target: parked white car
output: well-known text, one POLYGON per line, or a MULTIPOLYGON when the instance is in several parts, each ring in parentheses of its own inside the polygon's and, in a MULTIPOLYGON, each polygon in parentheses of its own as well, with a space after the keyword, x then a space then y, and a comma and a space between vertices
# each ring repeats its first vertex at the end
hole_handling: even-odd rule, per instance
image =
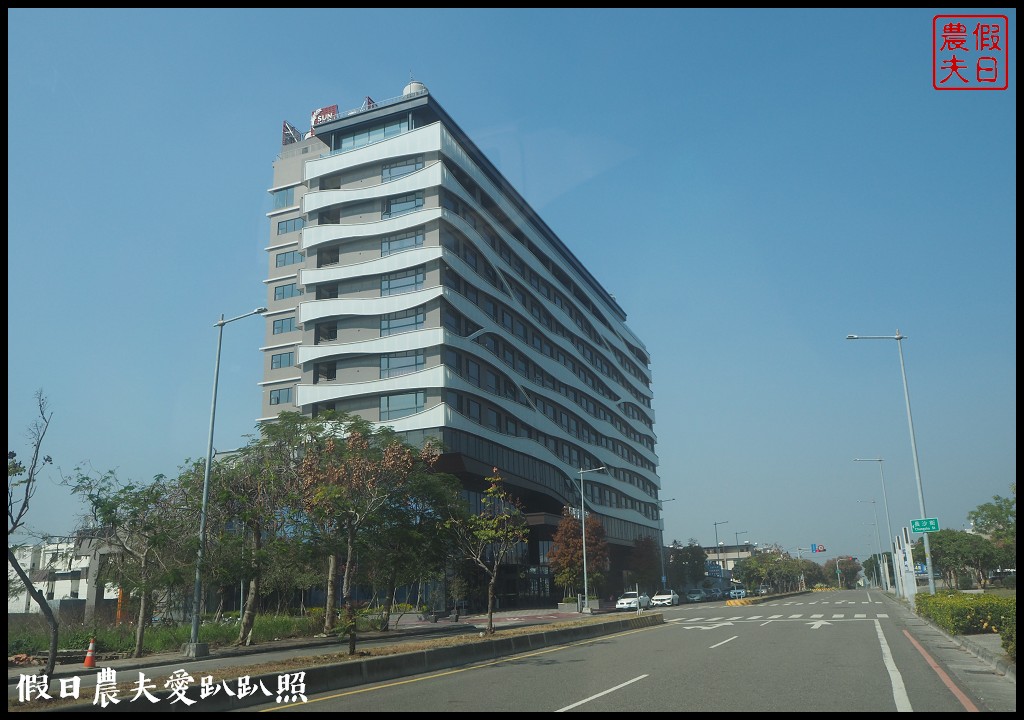
POLYGON ((680 604, 680 597, 673 589, 666 589, 655 594, 651 599, 651 606, 674 606, 680 604))
POLYGON ((729 591, 729 597, 732 599, 741 599, 746 598, 746 590, 742 588, 734 588, 729 591))
POLYGON ((647 609, 651 607, 651 599, 646 593, 638 593, 634 591, 628 591, 619 597, 616 603, 616 610, 637 610, 639 604, 639 609, 647 609))

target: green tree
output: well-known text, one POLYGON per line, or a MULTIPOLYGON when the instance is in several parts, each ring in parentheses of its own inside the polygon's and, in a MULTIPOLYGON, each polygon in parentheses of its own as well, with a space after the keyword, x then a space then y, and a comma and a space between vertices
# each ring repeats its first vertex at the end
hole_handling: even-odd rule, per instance
POLYGON ((149 484, 120 481, 113 470, 99 475, 76 468, 74 474, 65 480, 73 494, 84 496, 88 510, 87 526, 80 531, 80 536, 114 549, 94 582, 115 582, 139 600, 135 643, 132 657, 139 657, 143 654, 145 629, 151 621, 155 593, 186 584, 190 568, 194 568, 195 536, 188 531, 192 526, 187 521, 187 506, 181 486, 163 476, 158 476, 149 484))
POLYGON ((1016 568, 1016 482, 1010 485, 1012 497, 993 496, 992 502, 982 504, 967 514, 967 518, 972 523, 974 531, 990 539, 998 550, 998 563, 1003 568, 1016 568))
POLYGON ((521 502, 506 489, 496 466, 486 480, 489 484, 483 495, 479 512, 473 513, 461 505, 453 505, 446 526, 451 533, 456 546, 465 559, 473 563, 485 573, 488 579, 488 619, 486 629, 488 635, 494 634, 493 618, 495 590, 502 561, 517 546, 528 541, 529 530, 521 502))
POLYGON ((660 584, 660 561, 659 554, 660 548, 656 540, 648 535, 635 539, 630 558, 630 565, 629 582, 639 585, 641 591, 652 593, 660 584))
POLYGON ((969 581, 973 579, 983 586, 987 581, 988 571, 995 568, 1000 553, 994 542, 978 534, 961 530, 943 529, 931 534, 930 543, 933 565, 940 572, 947 587, 960 589, 963 580, 969 581))
POLYGON ((706 568, 707 554, 696 539, 691 538, 685 546, 678 541, 674 539, 669 552, 668 569, 667 573, 672 584, 679 587, 695 587, 703 585, 706 575, 706 568))
POLYGON ((49 647, 46 666, 43 671, 44 675, 51 676, 55 665, 58 649, 59 624, 43 593, 36 588, 20 563, 15 552, 17 545, 11 543, 11 538, 23 532, 31 501, 37 488, 40 470, 53 461, 49 455, 40 455, 43 441, 52 417, 45 395, 40 389, 35 395, 38 417, 29 427, 28 435, 32 450, 28 466, 17 460, 17 452, 9 450, 8 459, 8 555, 9 565, 39 608, 47 623, 49 631, 49 647))
POLYGON ((285 593, 288 586, 311 585, 307 574, 305 582, 299 579, 303 569, 308 570, 308 553, 299 546, 294 532, 297 509, 300 505, 300 457, 312 443, 305 419, 296 413, 282 413, 277 422, 262 424, 258 438, 252 440, 235 455, 216 462, 211 468, 211 520, 206 527, 216 529, 228 552, 240 551, 225 564, 224 568, 237 568, 238 580, 248 580, 244 606, 241 613, 237 645, 249 645, 260 601, 269 588, 263 587, 269 572, 274 576, 273 589, 285 593), (291 557, 292 562, 280 562, 291 557))
POLYGON ((425 465, 410 473, 405 494, 390 498, 368 522, 360 542, 360 567, 366 569, 364 577, 383 597, 382 629, 389 628, 393 603, 399 587, 427 581, 443 582, 449 553, 450 539, 445 528, 449 508, 459 501, 460 486, 454 475, 430 473, 425 465))
POLYGON ((821 566, 828 580, 828 584, 835 585, 840 589, 851 589, 855 587, 857 578, 863 568, 857 558, 849 556, 839 556, 830 560, 826 560, 821 566))

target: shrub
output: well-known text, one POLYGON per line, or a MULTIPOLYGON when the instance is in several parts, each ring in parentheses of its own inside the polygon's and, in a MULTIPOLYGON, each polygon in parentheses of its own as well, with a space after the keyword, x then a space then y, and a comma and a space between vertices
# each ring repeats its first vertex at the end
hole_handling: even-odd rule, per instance
POLYGON ((1013 603, 1013 611, 1003 618, 1002 622, 1004 626, 999 629, 1002 647, 1013 661, 1015 664, 1016 658, 1016 626, 1015 603, 1015 597, 1013 603))
POLYGON ((938 592, 933 595, 922 593, 916 594, 915 609, 918 614, 931 620, 949 633, 955 635, 981 634, 991 632, 1002 634, 1009 626, 1015 628, 1015 596, 999 596, 983 594, 963 593, 953 590, 938 592))

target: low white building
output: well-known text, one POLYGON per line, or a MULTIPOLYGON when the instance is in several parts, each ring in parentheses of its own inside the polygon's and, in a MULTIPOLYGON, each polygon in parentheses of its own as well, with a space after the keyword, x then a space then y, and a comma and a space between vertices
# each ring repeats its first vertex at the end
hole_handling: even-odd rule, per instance
MULTIPOLYGON (((53 608, 59 607, 61 601, 67 601, 92 599, 94 608, 97 601, 117 598, 117 586, 108 585, 95 593, 90 599, 90 570, 97 556, 70 538, 14 548, 14 553, 23 570, 27 573, 34 587, 42 592, 53 608)), ((9 589, 8 614, 41 613, 40 609, 23 585, 9 561, 8 566, 9 589)))

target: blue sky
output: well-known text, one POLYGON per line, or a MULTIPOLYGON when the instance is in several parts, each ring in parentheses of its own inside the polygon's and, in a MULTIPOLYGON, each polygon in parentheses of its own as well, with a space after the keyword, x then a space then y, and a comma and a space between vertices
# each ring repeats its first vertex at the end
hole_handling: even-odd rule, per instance
MULTIPOLYGON (((877 546, 870 499, 875 499, 883 543, 886 533, 878 465, 853 458, 882 458, 892 525, 898 528, 921 516, 896 341, 847 342, 847 334, 907 336, 902 342, 927 516, 961 529, 971 508, 1009 492, 1016 475, 1016 10, 962 10, 1010 17, 1009 90, 947 93, 932 88, 932 18, 955 10, 600 10, 306 9, 283 10, 8 10, 8 392, 9 448, 25 456, 35 390, 44 390, 54 415, 43 451, 53 457, 28 522, 42 533, 69 533, 82 506, 57 481, 79 466, 141 482, 205 456, 219 316, 234 317, 263 304, 270 184, 284 119, 305 131, 313 108, 397 97, 411 76, 421 81, 619 303, 650 352, 665 514, 665 539, 714 544, 716 521, 720 541, 827 546, 827 554, 869 555, 877 546)), ((244 444, 260 412, 262 321, 250 318, 225 327, 214 445, 221 450, 244 444)))

